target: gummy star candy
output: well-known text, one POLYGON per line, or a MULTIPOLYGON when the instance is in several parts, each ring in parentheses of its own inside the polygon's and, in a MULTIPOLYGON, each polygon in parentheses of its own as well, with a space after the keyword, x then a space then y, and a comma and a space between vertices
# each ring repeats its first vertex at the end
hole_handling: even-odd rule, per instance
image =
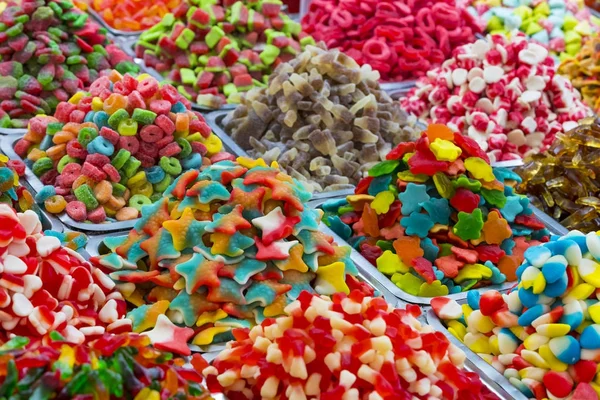
POLYGON ((332 238, 317 230, 323 213, 306 208, 305 202, 310 196, 297 181, 262 162, 252 166, 245 159, 241 163, 225 160, 202 167, 198 172, 189 171, 176 178, 166 190, 160 204, 141 208, 142 216, 126 236, 106 238, 107 253, 91 259, 93 264, 109 270, 110 275, 131 305, 128 315, 136 332, 150 332, 152 342, 172 351, 184 352, 187 341, 200 345, 231 340, 234 328, 254 325, 265 318, 279 316, 286 305, 294 301, 302 290, 310 290, 319 294, 348 293, 351 285, 373 295, 373 289, 348 280, 359 273, 350 258, 350 250, 339 247, 332 238), (219 195, 202 197, 210 187, 219 195), (193 335, 189 334, 185 327, 193 328, 193 335))
POLYGON ((246 393, 259 393, 262 398, 307 398, 340 399, 350 396, 357 399, 407 399, 417 397, 428 388, 429 398, 450 399, 495 399, 476 374, 464 370, 465 355, 443 335, 422 324, 417 319, 421 312, 417 306, 411 304, 404 309, 396 309, 382 299, 366 296, 356 289, 348 294, 337 293, 330 297, 314 295, 304 290, 297 300, 287 306, 282 317, 265 321, 259 327, 235 331, 236 340, 228 343, 226 347, 203 372, 208 386, 213 392, 222 392, 229 398, 244 398, 246 393), (407 381, 406 371, 419 377, 418 383, 407 381))
POLYGON ((321 206, 325 214, 324 222, 333 230, 343 237, 397 286, 408 293, 420 296, 435 296, 458 293, 515 279, 515 270, 523 259, 523 252, 531 245, 548 239, 548 232, 542 223, 533 216, 527 198, 514 193, 508 183, 519 182, 519 176, 508 170, 491 167, 485 154, 471 138, 461 135, 442 125, 431 125, 415 144, 402 144, 392 151, 388 160, 374 166, 367 177, 360 181, 353 194, 344 199, 327 201, 321 206), (382 191, 381 182, 388 182, 382 191), (514 251, 518 242, 520 250, 514 251))

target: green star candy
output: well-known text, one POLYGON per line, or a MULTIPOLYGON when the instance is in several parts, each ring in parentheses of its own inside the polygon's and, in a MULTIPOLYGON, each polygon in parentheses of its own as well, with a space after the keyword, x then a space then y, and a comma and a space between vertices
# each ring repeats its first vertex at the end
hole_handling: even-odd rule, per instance
POLYGON ((479 239, 481 235, 481 231, 483 227, 483 221, 482 212, 480 208, 475 208, 472 213, 458 212, 458 221, 453 229, 454 234, 455 234, 463 240, 474 240, 479 239))
POLYGON ((455 189, 462 188, 460 187, 465 188, 471 191, 476 193, 480 190, 482 185, 480 181, 473 180, 464 175, 460 175, 457 179, 453 180, 452 183, 455 189))

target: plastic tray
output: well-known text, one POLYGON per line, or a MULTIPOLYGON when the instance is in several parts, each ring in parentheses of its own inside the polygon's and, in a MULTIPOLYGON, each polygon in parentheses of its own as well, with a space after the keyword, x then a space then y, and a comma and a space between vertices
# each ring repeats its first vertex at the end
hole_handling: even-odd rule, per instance
MULTIPOLYGON (((336 235, 339 243, 346 244, 352 248, 351 258, 360 269, 369 273, 371 277, 378 281, 384 288, 402 302, 424 306, 430 306, 430 303, 433 298, 412 295, 397 287, 388 277, 383 274, 356 250, 345 241, 336 235)), ((551 234, 560 235, 566 234, 566 229, 548 216, 536 208, 532 207, 534 214, 544 223, 551 234)), ((493 285, 481 288, 469 289, 478 291, 481 293, 492 290, 505 291, 514 286, 516 282, 506 282, 499 285, 493 285)), ((458 301, 466 299, 468 291, 452 294, 444 296, 458 301)), ((314 200, 309 204, 313 207, 320 207, 327 199, 314 200)))
POLYGON ((97 13, 97 11, 93 9, 91 5, 88 5, 87 13, 103 27, 113 35, 118 37, 120 36, 131 37, 135 37, 140 35, 145 30, 135 31, 124 31, 116 29, 112 27, 103 19, 101 15, 97 13))
POLYGON ((0 128, 0 135, 18 135, 23 136, 27 131, 27 129, 21 128, 0 128))
MULTIPOLYGON (((123 221, 110 222, 99 224, 84 222, 76 222, 64 212, 57 215, 57 218, 68 228, 84 232, 90 234, 122 231, 131 229, 138 219, 123 221)), ((24 179, 35 194, 45 185, 40 180, 33 172, 27 162, 17 155, 14 150, 14 143, 22 137, 18 135, 5 136, 0 142, 2 151, 6 155, 11 159, 21 160, 25 162, 26 166, 24 179)), ((225 150, 237 156, 242 155, 237 153, 235 148, 230 148, 227 144, 230 140, 226 137, 221 137, 219 133, 214 132, 223 142, 225 150)))
MULTIPOLYGON (((228 115, 230 111, 219 110, 221 111, 216 111, 204 116, 215 133, 219 135, 225 143, 232 148, 238 150, 237 153, 245 157, 249 157, 247 153, 236 143, 231 138, 224 130, 222 120, 228 115)), ((352 189, 344 189, 346 190, 314 193, 310 202, 321 199, 325 199, 352 194, 354 190, 352 189)))
MULTIPOLYGON (((426 313, 426 318, 429 325, 437 331, 442 332, 451 342, 462 350, 467 356, 465 363, 466 367, 479 375, 482 381, 489 387, 494 388, 493 392, 503 399, 528 400, 528 398, 524 395, 515 387, 499 372, 466 346, 458 339, 452 335, 437 316, 431 308, 426 313)), ((463 304, 467 300, 462 300, 458 302, 463 304)))

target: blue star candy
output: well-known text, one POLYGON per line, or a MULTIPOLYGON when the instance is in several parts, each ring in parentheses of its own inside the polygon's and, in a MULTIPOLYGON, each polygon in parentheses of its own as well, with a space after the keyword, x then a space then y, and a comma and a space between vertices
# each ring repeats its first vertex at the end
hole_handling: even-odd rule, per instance
POLYGON ((449 205, 448 200, 444 198, 436 199, 438 198, 432 198, 427 201, 420 204, 429 215, 431 219, 434 223, 438 223, 444 225, 448 225, 451 213, 451 209, 449 205))
POLYGON ((403 227, 405 227, 405 233, 408 235, 415 235, 421 238, 427 237, 429 230, 433 227, 434 223, 428 215, 417 212, 413 212, 408 216, 403 217, 400 222, 403 227))
POLYGON ((246 284, 250 278, 258 273, 262 272, 267 266, 267 264, 261 261, 250 259, 244 259, 238 264, 236 266, 233 278, 235 281, 242 285, 246 284))
POLYGON ((515 195, 507 197, 505 206, 499 210, 502 215, 508 222, 513 223, 517 215, 518 215, 523 211, 523 207, 520 201, 520 196, 515 195))
POLYGON ((401 211, 403 215, 408 215, 414 212, 419 212, 422 208, 421 203, 427 202, 431 198, 427 193, 427 189, 425 185, 410 183, 407 184, 404 192, 400 193, 398 197, 402 203, 401 211))

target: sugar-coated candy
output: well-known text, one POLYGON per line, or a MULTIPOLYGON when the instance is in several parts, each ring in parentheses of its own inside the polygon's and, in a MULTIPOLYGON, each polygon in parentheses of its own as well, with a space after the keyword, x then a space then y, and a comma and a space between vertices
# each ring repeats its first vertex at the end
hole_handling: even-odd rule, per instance
POLYGON ((2 356, 0 367, 4 372, 0 378, 2 393, 5 398, 23 399, 43 399, 58 398, 85 399, 95 396, 99 398, 143 400, 155 400, 163 398, 171 398, 195 400, 211 399, 209 392, 204 386, 201 372, 208 364, 197 354, 189 360, 151 348, 149 338, 136 334, 127 333, 98 335, 98 338, 86 344, 70 344, 65 342, 65 338, 56 332, 52 332, 47 340, 42 342, 21 336, 15 336, 0 345, 2 356))
POLYGON ((131 321, 125 318, 126 304, 121 294, 115 290, 115 283, 100 269, 91 265, 70 247, 62 247, 60 238, 55 235, 44 235, 38 215, 30 209, 19 214, 5 204, 0 204, 1 245, 5 250, 3 254, 3 273, 0 279, 0 313, 3 317, 0 323, 0 338, 6 339, 14 335, 20 335, 36 338, 47 338, 51 332, 59 333, 67 342, 80 344, 106 333, 130 332, 132 327, 131 321))
POLYGON ((103 19, 107 24, 116 29, 127 32, 131 32, 148 30, 161 21, 163 17, 180 5, 181 0, 172 0, 150 1, 143 2, 135 1, 97 0, 92 0, 90 5, 103 19))
POLYGON ((203 345, 232 339, 231 330, 237 327, 250 327, 266 318, 281 315, 285 306, 297 298, 302 289, 327 295, 358 288, 372 295, 373 289, 356 279, 357 271, 350 258, 350 248, 332 244, 332 238, 317 230, 322 213, 304 206, 311 196, 297 181, 273 167, 267 167, 264 161, 239 158, 236 162, 226 160, 185 172, 168 187, 162 198, 152 204, 141 206, 141 218, 127 235, 107 238, 104 242, 109 251, 90 260, 97 266, 106 270, 133 308, 127 315, 132 321, 135 333, 150 330, 151 339, 165 337, 164 331, 182 329, 179 342, 186 344, 188 334, 193 335, 192 344, 203 345))
POLYGON ((439 399, 497 399, 474 373, 464 370, 465 354, 444 336, 417 320, 421 310, 414 305, 396 309, 381 298, 373 298, 355 290, 348 295, 339 293, 331 297, 319 296, 303 291, 296 300, 285 308, 283 316, 269 319, 249 330, 234 330, 236 341, 230 343, 203 372, 208 388, 214 392, 223 392, 229 399, 265 398, 272 399, 280 398, 299 399, 315 398, 324 399, 407 399, 416 398, 439 399))
POLYGON ((517 159, 546 150, 558 134, 577 126, 577 122, 591 112, 582 102, 580 93, 573 88, 569 80, 556 73, 554 62, 544 47, 527 40, 523 34, 515 34, 509 39, 499 35, 490 35, 473 43, 459 47, 441 67, 431 71, 400 101, 404 109, 417 116, 438 123, 446 124, 472 139, 485 151, 492 162, 517 159))
POLYGON ((580 0, 564 0, 560 1, 540 0, 534 1, 498 0, 471 0, 471 6, 469 10, 475 15, 480 15, 486 23, 486 33, 509 35, 518 30, 526 34, 530 40, 548 48, 555 59, 562 60, 572 57, 581 49, 582 45, 591 35, 599 30, 600 20, 592 15, 580 0))
POLYGON ((113 71, 110 77, 102 77, 93 83, 90 92, 79 92, 67 102, 60 103, 54 117, 39 116, 32 119, 28 131, 15 146, 15 151, 30 163, 33 172, 46 186, 36 195, 36 201, 45 206, 47 211, 56 214, 65 211, 74 221, 100 223, 108 219, 120 221, 138 218, 141 206, 161 197, 163 192, 184 169, 195 169, 214 160, 234 159, 232 155, 224 152, 220 139, 214 135, 201 114, 191 110, 189 102, 171 85, 161 84, 146 74, 136 78, 113 71), (73 117, 76 111, 82 111, 82 118, 74 122, 73 117))
POLYGON ((318 41, 324 41, 329 48, 338 48, 361 64, 368 64, 378 71, 384 81, 400 81, 422 76, 429 70, 438 66, 451 55, 454 48, 475 41, 475 34, 481 32, 480 25, 476 19, 454 0, 433 1, 427 0, 404 2, 396 2, 391 0, 351 1, 318 0, 311 1, 309 11, 302 19, 303 29, 318 41))
POLYGON ((389 153, 386 160, 372 167, 368 172, 368 176, 359 182, 354 194, 343 200, 326 201, 322 206, 325 213, 324 222, 351 244, 397 286, 408 294, 424 297, 436 297, 516 280, 516 269, 524 259, 523 253, 529 246, 548 240, 548 232, 532 213, 527 197, 515 193, 509 184, 520 181, 519 176, 506 169, 491 167, 485 153, 474 140, 453 131, 444 125, 431 125, 415 143, 402 143, 389 153))
POLYGON ((518 285, 505 294, 494 291, 486 292, 479 298, 462 305, 451 299, 436 299, 432 306, 437 315, 442 319, 452 333, 499 371, 529 399, 560 398, 595 400, 600 399, 600 386, 598 382, 598 350, 600 346, 600 306, 596 292, 600 287, 600 235, 594 231, 587 234, 575 230, 562 237, 553 236, 549 242, 528 248, 524 254, 525 260, 517 271, 518 285))
POLYGON ((575 229, 587 232, 595 231, 600 229, 600 218, 598 214, 600 207, 600 192, 598 179, 595 172, 599 161, 598 157, 600 144, 600 121, 592 119, 586 119, 581 125, 563 134, 557 135, 557 139, 546 152, 527 158, 524 165, 516 168, 515 172, 522 178, 522 182, 516 186, 516 190, 520 193, 528 195, 534 205, 548 214, 569 229, 575 229))
POLYGON ((0 154, 0 204, 5 204, 20 212, 24 212, 33 208, 35 204, 35 200, 32 194, 24 187, 19 184, 19 178, 25 174, 25 165, 22 161, 16 160, 10 160, 4 155, 0 154))
MULTIPOLYGON (((79 90, 88 88, 98 77, 108 75, 113 68, 118 70, 122 73, 139 71, 138 66, 116 45, 109 40, 104 29, 89 19, 87 14, 76 8, 70 0, 34 0, 14 1, 10 0, 0 14, 0 52, 2 56, 0 64, 0 128, 26 128, 31 117, 42 114, 52 115, 60 102, 67 100, 79 90)), ((81 112, 75 112, 76 116, 81 116, 81 112)))
POLYGON ((238 144, 249 152, 250 156, 264 158, 267 162, 276 161, 287 173, 308 185, 313 192, 348 189, 356 184, 368 169, 376 163, 385 159, 385 155, 400 142, 408 142, 416 139, 419 128, 415 117, 409 116, 381 90, 377 82, 379 74, 366 66, 361 67, 352 59, 338 50, 328 51, 315 46, 308 47, 290 62, 280 64, 270 77, 266 88, 257 88, 250 90, 236 109, 223 120, 225 129, 238 144))
POLYGON ((597 49, 600 44, 600 34, 595 34, 585 41, 581 49, 576 55, 565 60, 558 66, 558 73, 564 75, 569 78, 573 86, 581 92, 583 101, 597 113, 600 109, 600 90, 597 83, 600 76, 598 67, 599 63, 597 53, 597 49))
POLYGON ((264 87, 271 72, 282 62, 289 61, 307 44, 314 44, 314 39, 301 32, 301 26, 281 11, 281 2, 268 0, 250 1, 238 1, 221 0, 204 2, 182 1, 171 13, 165 14, 160 22, 141 34, 135 49, 137 56, 143 59, 146 66, 156 69, 189 100, 208 108, 219 108, 225 103, 239 103, 242 94, 255 86, 264 87))

